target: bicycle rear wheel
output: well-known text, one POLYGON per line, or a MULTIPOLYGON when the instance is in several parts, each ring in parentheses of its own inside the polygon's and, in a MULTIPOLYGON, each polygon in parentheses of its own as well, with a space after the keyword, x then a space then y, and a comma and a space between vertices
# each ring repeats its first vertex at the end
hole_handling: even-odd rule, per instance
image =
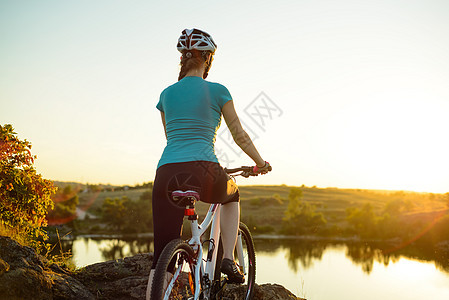
POLYGON ((151 296, 151 300, 193 299, 195 292, 195 277, 194 273, 195 259, 195 255, 191 246, 187 243, 179 239, 176 239, 167 244, 162 252, 156 265, 152 287, 151 296), (170 281, 167 280, 167 277, 172 277, 170 281))
MULTIPOLYGON (((242 248, 243 250, 240 258, 237 251, 238 243, 237 243, 235 252, 234 253, 235 260, 238 266, 245 276, 245 282, 241 285, 245 285, 243 296, 242 294, 242 299, 247 300, 251 300, 253 297, 255 286, 256 263, 254 242, 250 232, 248 228, 244 223, 240 222, 239 227, 239 234, 241 237, 242 248), (243 263, 240 262, 241 259, 243 263)), ((222 243, 220 238, 219 250, 218 251, 214 279, 219 282, 221 275, 220 270, 223 253, 222 243)), ((221 295, 220 296, 215 299, 220 299, 221 295)))

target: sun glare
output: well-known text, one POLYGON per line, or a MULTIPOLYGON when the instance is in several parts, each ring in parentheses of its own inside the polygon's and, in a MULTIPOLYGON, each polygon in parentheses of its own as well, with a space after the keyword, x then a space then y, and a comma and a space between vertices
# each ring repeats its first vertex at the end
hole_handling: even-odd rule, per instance
POLYGON ((408 282, 412 281, 417 280, 416 274, 420 274, 420 277, 430 278, 436 274, 435 267, 428 263, 423 263, 418 261, 406 259, 407 258, 401 258, 400 260, 392 264, 388 267, 393 276, 397 278, 401 278, 403 280, 408 282))
POLYGON ((449 166, 446 156, 449 150, 449 142, 445 137, 449 124, 445 114, 446 108, 442 102, 420 99, 418 94, 390 93, 388 98, 378 94, 368 105, 355 104, 344 108, 332 118, 330 126, 329 137, 335 147, 336 156, 343 158, 340 163, 346 165, 347 176, 353 176, 357 174, 364 174, 363 180, 379 188, 437 192, 441 192, 442 181, 449 166))

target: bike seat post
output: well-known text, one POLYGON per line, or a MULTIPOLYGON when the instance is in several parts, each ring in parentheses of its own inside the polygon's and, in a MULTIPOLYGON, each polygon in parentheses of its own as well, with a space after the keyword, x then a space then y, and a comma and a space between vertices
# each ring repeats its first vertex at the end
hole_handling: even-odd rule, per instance
POLYGON ((193 199, 190 204, 187 205, 184 211, 184 216, 187 216, 188 218, 188 220, 193 221, 198 220, 198 216, 195 211, 195 202, 193 199))
POLYGON ((190 190, 184 191, 180 190, 172 191, 172 200, 179 206, 184 207, 184 216, 187 216, 189 221, 191 222, 192 234, 193 236, 197 235, 199 236, 198 216, 195 211, 195 202, 200 200, 200 196, 198 192, 190 190))

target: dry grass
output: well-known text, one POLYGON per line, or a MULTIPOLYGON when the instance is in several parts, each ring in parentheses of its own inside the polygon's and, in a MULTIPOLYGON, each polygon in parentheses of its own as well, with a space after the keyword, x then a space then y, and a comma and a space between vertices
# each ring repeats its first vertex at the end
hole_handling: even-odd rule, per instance
POLYGON ((0 222, 0 236, 5 236, 9 237, 13 239, 23 246, 31 246, 31 245, 30 241, 26 238, 24 234, 19 231, 18 229, 7 226, 0 222))

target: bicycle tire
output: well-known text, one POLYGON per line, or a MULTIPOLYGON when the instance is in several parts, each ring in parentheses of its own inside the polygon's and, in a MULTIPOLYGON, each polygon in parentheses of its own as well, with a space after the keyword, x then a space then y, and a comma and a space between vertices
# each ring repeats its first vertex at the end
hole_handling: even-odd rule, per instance
POLYGON ((151 297, 152 300, 163 300, 168 289, 169 299, 188 299, 194 296, 195 290, 195 277, 194 273, 195 257, 194 251, 190 245, 180 239, 175 239, 168 243, 164 248, 157 262, 152 286, 151 297), (176 278, 173 286, 166 290, 165 283, 166 271, 175 274, 176 268, 181 268, 182 272, 176 278))
MULTIPOLYGON (((249 300, 253 299, 255 287, 256 263, 255 251, 254 242, 252 236, 248 227, 244 223, 240 222, 239 226, 239 230, 242 235, 242 242, 243 246, 245 263, 247 270, 245 277, 245 282, 241 285, 247 285, 242 296, 244 300, 249 300)), ((220 237, 219 247, 218 251, 214 277, 215 281, 220 280, 221 274, 220 270, 223 253, 222 242, 220 237)), ((237 252, 235 249, 235 257, 237 260, 237 252)), ((221 299, 221 295, 219 296, 217 295, 216 299, 221 299)))

